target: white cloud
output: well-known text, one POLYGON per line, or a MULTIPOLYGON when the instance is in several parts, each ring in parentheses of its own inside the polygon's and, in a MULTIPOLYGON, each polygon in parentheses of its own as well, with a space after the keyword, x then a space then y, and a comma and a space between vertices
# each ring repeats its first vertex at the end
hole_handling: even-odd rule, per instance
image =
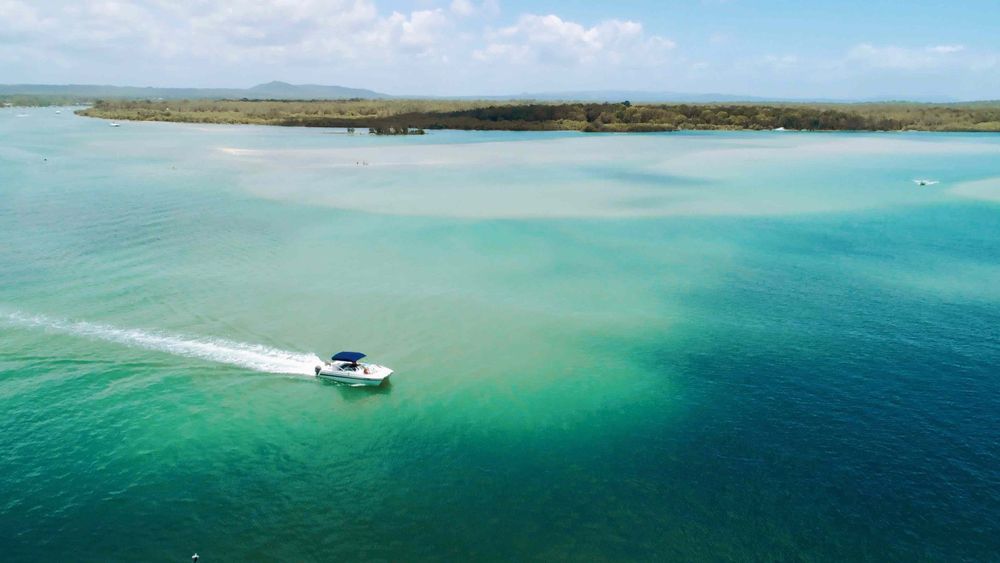
POLYGON ((800 61, 799 56, 787 54, 785 55, 770 55, 763 57, 760 61, 760 63, 774 70, 780 71, 789 69, 797 65, 800 61))
POLYGON ((448 15, 441 9, 381 15, 372 0, 243 0, 235 2, 177 1, 164 0, 69 2, 62 6, 51 6, 43 16, 26 1, 0 0, 0 38, 14 35, 22 47, 28 45, 52 54, 105 53, 125 58, 139 56, 166 59, 185 56, 230 62, 252 60, 270 64, 288 60, 330 59, 391 59, 399 53, 422 54, 434 48, 448 27, 448 15))
POLYGON ((965 51, 964 45, 945 45, 929 46, 921 48, 911 48, 895 46, 876 46, 869 44, 860 44, 851 49, 847 55, 847 61, 863 64, 873 68, 907 70, 911 71, 938 68, 948 65, 962 64, 966 61, 954 56, 965 51))
POLYGON ((547 64, 570 64, 606 61, 637 66, 651 65, 661 61, 664 54, 675 46, 674 41, 655 35, 647 36, 641 24, 636 22, 613 19, 604 21, 590 27, 552 15, 539 15, 527 14, 521 16, 515 25, 488 33, 486 46, 474 52, 474 56, 481 60, 504 60, 515 63, 528 62, 539 62, 547 64))
POLYGON ((449 6, 451 12, 461 17, 467 17, 476 15, 481 16, 493 17, 499 15, 500 11, 499 0, 483 0, 477 3, 472 0, 452 0, 449 6))
POLYGON ((720 32, 713 32, 709 37, 709 43, 713 45, 725 45, 731 43, 732 38, 729 34, 720 32))
POLYGON ((450 25, 450 21, 441 9, 431 10, 415 11, 407 18, 398 12, 393 14, 389 21, 399 25, 398 37, 400 45, 422 51, 430 50, 437 44, 442 37, 443 33, 450 25))
POLYGON ((475 8, 470 0, 452 0, 450 7, 451 11, 460 16, 470 16, 475 12, 475 8))
POLYGON ((930 52, 937 53, 945 54, 952 53, 956 53, 964 50, 966 48, 962 45, 939 45, 937 46, 928 47, 926 50, 930 52))
POLYGON ((42 31, 50 28, 54 22, 50 19, 42 16, 36 8, 26 2, 15 0, 0 0, 0 35, 0 39, 15 39, 25 34, 42 31))

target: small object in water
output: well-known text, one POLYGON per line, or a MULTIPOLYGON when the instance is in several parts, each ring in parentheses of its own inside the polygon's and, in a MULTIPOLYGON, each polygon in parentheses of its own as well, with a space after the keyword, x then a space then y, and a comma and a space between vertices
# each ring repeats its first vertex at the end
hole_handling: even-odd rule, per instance
POLYGON ((197 563, 199 559, 199 556, 196 552, 192 557, 192 559, 193 563, 197 563))
POLYGON ((917 184, 919 186, 928 186, 938 184, 939 182, 935 180, 921 179, 916 179, 912 181, 917 184))
POLYGON ((110 125, 108 126, 113 127, 120 127, 120 124, 116 122, 112 122, 108 124, 110 125))
POLYGON ((338 382, 354 385, 377 386, 388 379, 393 370, 384 366, 375 364, 359 363, 358 360, 365 357, 364 353, 343 351, 332 356, 331 360, 315 367, 315 373, 317 377, 328 378, 338 382))

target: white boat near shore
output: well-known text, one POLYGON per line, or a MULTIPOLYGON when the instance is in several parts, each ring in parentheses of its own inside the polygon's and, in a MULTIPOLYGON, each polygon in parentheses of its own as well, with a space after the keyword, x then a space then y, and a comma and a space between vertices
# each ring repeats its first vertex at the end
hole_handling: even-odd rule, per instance
POLYGON ((338 382, 352 385, 377 386, 388 380, 393 370, 387 367, 375 364, 362 363, 358 361, 367 355, 357 352, 342 351, 332 356, 330 361, 326 361, 321 365, 315 366, 315 373, 318 378, 331 379, 338 382))

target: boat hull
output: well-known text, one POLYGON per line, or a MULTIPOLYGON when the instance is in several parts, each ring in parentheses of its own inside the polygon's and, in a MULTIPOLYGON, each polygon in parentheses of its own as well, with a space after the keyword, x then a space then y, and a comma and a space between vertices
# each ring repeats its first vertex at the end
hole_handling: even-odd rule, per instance
POLYGON ((377 386, 388 380, 393 371, 382 366, 376 366, 370 365, 365 369, 360 369, 352 371, 339 369, 338 366, 324 365, 315 373, 318 378, 331 380, 350 385, 377 386), (369 373, 365 373, 366 369, 369 373))
POLYGON ((320 373, 319 378, 331 380, 341 383, 352 385, 377 386, 388 380, 388 376, 381 379, 358 378, 332 374, 328 374, 320 373))

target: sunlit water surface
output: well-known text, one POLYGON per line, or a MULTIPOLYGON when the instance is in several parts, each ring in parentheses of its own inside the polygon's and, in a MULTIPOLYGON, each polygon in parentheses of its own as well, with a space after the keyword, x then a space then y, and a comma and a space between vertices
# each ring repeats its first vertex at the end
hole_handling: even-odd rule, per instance
POLYGON ((183 560, 195 552, 210 560, 448 559, 909 560, 993 560, 1000 548, 1000 137, 968 134, 689 133, 642 135, 438 132, 406 139, 351 136, 327 130, 127 123, 121 127, 49 109, 0 110, 0 558, 7 560, 183 560), (319 382, 308 375, 320 355, 357 349, 396 369, 391 385, 372 391, 319 382))

